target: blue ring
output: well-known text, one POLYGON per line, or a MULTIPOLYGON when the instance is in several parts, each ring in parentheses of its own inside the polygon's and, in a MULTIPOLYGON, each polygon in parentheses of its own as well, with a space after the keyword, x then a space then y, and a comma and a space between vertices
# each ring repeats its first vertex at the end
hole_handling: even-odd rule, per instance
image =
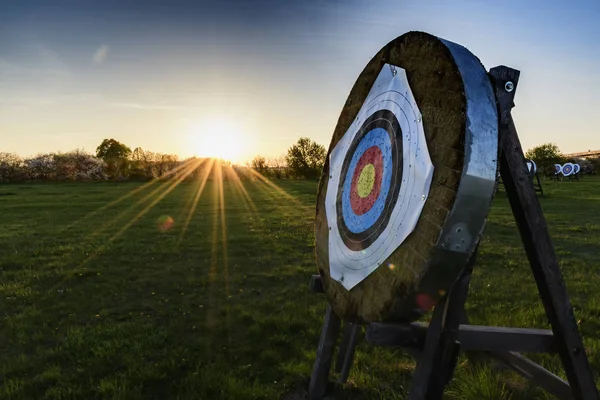
POLYGON ((349 231, 355 234, 358 234, 367 230, 377 221, 384 209, 386 200, 390 187, 392 172, 392 154, 391 141, 388 132, 382 128, 375 128, 367 133, 360 141, 352 158, 348 170, 344 183, 342 197, 342 208, 344 221, 349 231), (357 163, 366 150, 373 146, 377 146, 381 150, 383 159, 383 173, 380 192, 378 197, 369 211, 362 215, 356 215, 352 209, 350 201, 350 196, 352 181, 357 163))

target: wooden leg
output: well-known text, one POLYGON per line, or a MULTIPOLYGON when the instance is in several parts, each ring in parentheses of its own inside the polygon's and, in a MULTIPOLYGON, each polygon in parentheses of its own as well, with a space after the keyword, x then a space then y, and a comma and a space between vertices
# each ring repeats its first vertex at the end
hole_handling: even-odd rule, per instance
POLYGON ((539 180, 539 176, 536 172, 537 186, 538 184, 538 190, 541 196, 545 195, 543 194, 543 190, 540 179, 539 180))
POLYGON ((461 319, 464 315, 464 306, 468 292, 468 288, 475 259, 476 250, 474 255, 465 270, 444 301, 439 303, 434 310, 433 316, 428 328, 422 355, 418 361, 413 377, 411 391, 408 398, 412 400, 442 399, 444 388, 452 377, 460 350, 460 346, 457 341, 458 331, 461 319))
POLYGON ((350 339, 352 328, 352 324, 347 321, 343 321, 342 338, 340 344, 338 348, 338 352, 337 359, 335 365, 335 373, 340 373, 342 369, 343 364, 346 354, 350 339))
POLYGON ((514 123, 510 112, 513 105, 514 92, 517 86, 519 72, 510 68, 502 66, 491 69, 490 75, 495 84, 496 96, 499 106, 501 147, 500 170, 502 178, 521 236, 546 313, 552 328, 567 377, 576 399, 596 399, 600 398, 578 329, 572 308, 541 207, 530 180, 526 177, 526 169, 522 167, 524 163, 524 156, 514 123), (504 89, 507 81, 511 81, 514 89, 508 92, 504 89))
POLYGON ((314 364, 308 391, 308 400, 320 400, 325 396, 327 388, 335 344, 339 335, 341 320, 333 311, 328 303, 325 315, 324 322, 316 355, 316 359, 314 364))
POLYGON ((362 327, 363 326, 347 322, 346 321, 344 328, 342 342, 340 346, 336 366, 336 372, 340 374, 339 383, 345 383, 348 378, 350 370, 352 366, 354 355, 361 331, 362 327))
POLYGON ((496 360, 500 361, 506 366, 510 368, 531 382, 537 385, 549 393, 562 400, 573 400, 573 392, 567 382, 539 365, 518 353, 514 352, 490 352, 489 356, 496 360))

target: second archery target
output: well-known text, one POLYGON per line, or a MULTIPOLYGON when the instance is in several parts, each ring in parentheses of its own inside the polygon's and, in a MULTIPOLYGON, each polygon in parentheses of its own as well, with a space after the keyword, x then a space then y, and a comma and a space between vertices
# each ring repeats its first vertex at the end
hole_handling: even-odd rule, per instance
POLYGON ((561 168, 562 175, 566 177, 572 174, 574 170, 574 167, 572 163, 565 163, 561 168))
POLYGON ((410 32, 390 42, 371 59, 352 88, 334 131, 319 187, 315 230, 317 260, 325 292, 334 311, 341 317, 359 322, 414 319, 431 308, 450 289, 474 251, 482 231, 494 191, 497 168, 498 122, 495 99, 487 73, 477 58, 464 47, 425 33, 410 32))
POLYGON ((527 167, 529 172, 532 176, 536 174, 537 172, 537 166, 534 160, 526 160, 527 167))

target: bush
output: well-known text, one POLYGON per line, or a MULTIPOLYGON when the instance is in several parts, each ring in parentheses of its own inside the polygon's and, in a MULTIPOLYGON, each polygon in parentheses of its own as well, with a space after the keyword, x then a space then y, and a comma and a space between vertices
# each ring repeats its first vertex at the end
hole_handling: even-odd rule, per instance
POLYGON ((23 161, 17 154, 4 152, 0 152, 0 182, 14 182, 22 180, 24 171, 23 172, 24 166, 23 161))
POLYGON ((77 150, 67 153, 53 154, 55 173, 55 179, 59 181, 95 181, 107 179, 106 169, 106 165, 104 161, 92 155, 79 150, 77 150))
POLYGON ((32 158, 24 159, 24 180, 31 181, 56 180, 56 171, 53 154, 40 154, 32 158))

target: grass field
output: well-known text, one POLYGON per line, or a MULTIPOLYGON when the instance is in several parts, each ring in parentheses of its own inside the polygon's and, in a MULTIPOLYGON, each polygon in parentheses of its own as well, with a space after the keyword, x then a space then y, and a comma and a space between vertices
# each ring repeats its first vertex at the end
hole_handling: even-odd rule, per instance
MULTIPOLYGON (((244 182, 245 193, 233 182, 208 181, 194 210, 193 205, 200 182, 182 183, 156 202, 166 187, 136 183, 25 184, 0 186, 0 381, 0 399, 282 399, 302 398, 314 360, 326 300, 308 291, 308 279, 315 272, 313 222, 317 182, 275 181, 281 190, 260 182, 244 182), (117 204, 110 203, 134 191, 138 191, 117 204), (175 222, 170 227, 166 215, 175 222)), ((600 371, 600 246, 600 179, 586 178, 579 182, 543 182, 548 195, 541 199, 593 370, 600 371)), ((528 327, 548 327, 504 192, 499 192, 493 205, 467 305, 471 323, 528 327)), ((407 392, 414 363, 404 352, 376 348, 360 343, 348 384, 338 389, 338 399, 403 399, 407 392)), ((446 397, 454 399, 541 398, 548 397, 513 374, 473 368, 462 358, 446 397)), ((553 371, 564 377, 557 356, 531 356, 553 371)))

